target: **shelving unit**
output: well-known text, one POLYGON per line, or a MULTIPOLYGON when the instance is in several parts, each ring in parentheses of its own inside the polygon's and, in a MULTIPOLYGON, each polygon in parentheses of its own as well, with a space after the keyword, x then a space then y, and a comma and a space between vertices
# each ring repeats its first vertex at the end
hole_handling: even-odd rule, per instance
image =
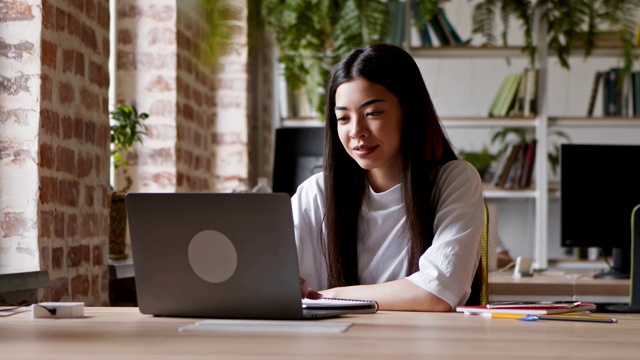
MULTIPOLYGON (((529 199, 535 203, 534 249, 535 267, 541 269, 547 268, 549 260, 548 252, 549 232, 549 201, 559 199, 559 189, 550 189, 548 181, 550 177, 547 161, 548 141, 551 132, 555 129, 571 130, 600 129, 627 129, 638 132, 638 143, 640 143, 640 119, 624 117, 600 117, 554 116, 549 109, 549 61, 555 57, 555 52, 548 48, 545 40, 547 31, 546 24, 536 19, 537 50, 536 66, 539 70, 538 80, 536 116, 531 118, 514 117, 500 118, 470 117, 441 117, 442 122, 446 130, 482 128, 486 129, 510 127, 533 128, 538 142, 535 167, 535 180, 536 188, 531 190, 505 190, 485 187, 485 197, 489 200, 510 200, 529 199)), ((504 47, 492 48, 467 46, 431 48, 410 48, 405 41, 405 48, 417 59, 457 59, 516 58, 526 56, 519 47, 504 47)), ((595 48, 590 57, 619 57, 621 52, 620 48, 615 47, 595 48)), ((582 56, 582 51, 576 51, 573 56, 582 56)), ((410 33, 408 28, 406 34, 410 33)))
MULTIPOLYGON (((549 60, 555 57, 554 51, 548 49, 545 41, 547 32, 546 25, 536 19, 536 39, 538 39, 536 65, 538 69, 536 117, 517 117, 493 118, 478 116, 442 116, 441 121, 446 130, 484 129, 488 130, 508 127, 529 128, 534 130, 537 141, 534 180, 537 188, 522 190, 508 190, 485 187, 485 197, 490 201, 524 200, 532 203, 535 209, 534 214, 533 254, 536 268, 543 269, 548 268, 549 258, 548 250, 549 234, 549 201, 560 198, 558 188, 550 189, 548 181, 550 177, 547 156, 549 145, 548 139, 551 131, 558 129, 580 130, 587 129, 606 129, 617 128, 638 131, 638 143, 640 143, 640 118, 610 117, 555 116, 549 112, 548 90, 549 76, 549 60)), ((453 46, 420 48, 410 47, 408 39, 403 46, 416 60, 423 59, 483 59, 526 58, 527 54, 522 52, 522 48, 517 46, 500 47, 453 46)), ((314 119, 282 119, 279 126, 323 126, 322 122, 314 119)), ((620 57, 620 49, 615 47, 595 48, 590 57, 620 57)), ((411 23, 407 22, 405 34, 410 34, 411 23)), ((572 56, 583 56, 581 51, 576 51, 572 56)))

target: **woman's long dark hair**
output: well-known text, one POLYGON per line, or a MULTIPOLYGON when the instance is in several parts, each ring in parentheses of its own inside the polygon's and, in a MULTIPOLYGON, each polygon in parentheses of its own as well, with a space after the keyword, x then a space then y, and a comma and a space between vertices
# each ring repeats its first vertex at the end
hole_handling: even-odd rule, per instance
POLYGON ((354 50, 336 66, 327 90, 325 116, 324 163, 323 167, 324 177, 326 212, 325 216, 327 244, 325 256, 328 274, 328 288, 359 284, 357 249, 357 232, 361 208, 367 184, 364 170, 347 154, 337 134, 337 122, 335 114, 335 93, 340 84, 361 78, 383 86, 399 100, 403 114, 402 145, 402 172, 403 195, 411 240, 407 275, 417 271, 419 257, 432 243, 436 199, 431 198, 439 170, 447 162, 457 158, 442 128, 419 69, 413 58, 401 48, 392 45, 380 44, 354 50))

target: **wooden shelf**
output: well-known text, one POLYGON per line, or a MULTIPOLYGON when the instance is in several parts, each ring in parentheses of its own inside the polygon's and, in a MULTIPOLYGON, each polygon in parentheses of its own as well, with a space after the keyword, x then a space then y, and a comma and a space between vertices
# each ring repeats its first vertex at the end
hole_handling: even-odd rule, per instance
POLYGON ((524 57, 528 56, 520 46, 509 46, 505 47, 501 46, 486 47, 470 46, 441 46, 439 47, 414 47, 409 49, 409 53, 416 58, 455 58, 460 59, 469 58, 497 58, 524 57))
MULTIPOLYGON (((623 48, 618 45, 596 45, 592 50, 590 57, 622 57, 623 53, 623 48)), ((584 57, 585 51, 585 46, 577 46, 573 45, 570 56, 575 57, 584 57)), ((553 49, 549 49, 549 56, 556 56, 556 51, 553 49)), ((635 56, 638 56, 640 49, 636 48, 633 50, 635 56)))
POLYGON ((475 127, 477 128, 508 127, 529 127, 534 128, 538 126, 537 118, 531 117, 506 117, 502 118, 486 117, 441 117, 441 121, 446 128, 471 128, 475 127))
POLYGON ((535 189, 513 190, 509 190, 493 188, 485 188, 484 192, 485 198, 490 199, 535 199, 537 193, 535 189))
POLYGON ((284 127, 324 127, 324 121, 323 121, 316 118, 306 117, 304 118, 285 118, 281 119, 281 126, 284 127))
POLYGON ((553 127, 580 127, 603 128, 608 128, 612 127, 621 128, 640 128, 640 118, 634 117, 549 117, 549 125, 553 127))

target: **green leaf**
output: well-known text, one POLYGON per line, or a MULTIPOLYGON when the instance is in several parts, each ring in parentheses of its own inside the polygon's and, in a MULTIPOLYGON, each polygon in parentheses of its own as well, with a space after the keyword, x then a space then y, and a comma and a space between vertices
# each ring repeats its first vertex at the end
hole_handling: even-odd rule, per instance
POLYGON ((143 136, 146 136, 146 126, 142 121, 148 118, 148 113, 139 113, 135 106, 126 106, 122 104, 118 104, 115 110, 109 113, 111 117, 110 136, 110 140, 112 147, 111 154, 113 157, 115 169, 128 164, 126 161, 123 161, 122 153, 130 149, 135 142, 143 143, 143 136))
POLYGON ((319 114, 323 114, 323 92, 333 66, 352 49, 381 41, 386 30, 386 0, 335 0, 264 0, 260 6, 267 30, 274 33, 279 50, 279 60, 284 66, 284 75, 288 88, 295 90, 305 87, 311 104, 319 114))
POLYGON ((494 32, 495 25, 496 3, 494 0, 486 0, 476 5, 473 10, 472 17, 472 34, 479 34, 485 39, 484 46, 492 46, 496 44, 494 32))

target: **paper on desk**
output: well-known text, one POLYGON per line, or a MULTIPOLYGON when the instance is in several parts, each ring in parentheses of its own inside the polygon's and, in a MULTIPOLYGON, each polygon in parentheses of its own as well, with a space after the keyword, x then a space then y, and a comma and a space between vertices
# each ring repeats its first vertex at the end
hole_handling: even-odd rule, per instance
POLYGON ((215 319, 200 321, 194 324, 183 326, 178 331, 200 331, 223 332, 235 331, 238 332, 297 332, 320 333, 341 333, 346 331, 352 324, 347 322, 331 322, 309 321, 263 320, 247 320, 239 319, 235 320, 215 319))

